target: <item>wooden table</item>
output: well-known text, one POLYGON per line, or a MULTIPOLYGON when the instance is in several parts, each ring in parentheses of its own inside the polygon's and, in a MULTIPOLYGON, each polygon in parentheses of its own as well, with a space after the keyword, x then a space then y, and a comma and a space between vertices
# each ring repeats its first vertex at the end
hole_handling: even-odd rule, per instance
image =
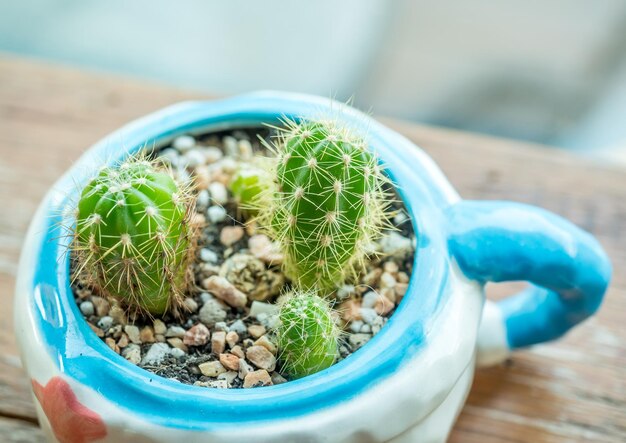
MULTIPOLYGON (((515 442, 626 441, 626 277, 623 271, 626 261, 626 169, 591 164, 556 150, 512 141, 383 119, 388 124, 408 136, 432 156, 464 197, 486 199, 512 199, 541 206, 564 216, 597 235, 613 260, 615 271, 614 282, 598 315, 560 341, 516 353, 507 364, 478 372, 467 404, 451 436, 451 441, 466 443, 515 442)), ((43 437, 38 428, 28 380, 21 368, 13 333, 13 294, 19 251, 29 222, 40 200, 53 183, 87 147, 100 138, 130 120, 172 103, 201 95, 126 78, 104 75, 20 59, 6 55, 0 59, 0 441, 40 441, 43 437)))

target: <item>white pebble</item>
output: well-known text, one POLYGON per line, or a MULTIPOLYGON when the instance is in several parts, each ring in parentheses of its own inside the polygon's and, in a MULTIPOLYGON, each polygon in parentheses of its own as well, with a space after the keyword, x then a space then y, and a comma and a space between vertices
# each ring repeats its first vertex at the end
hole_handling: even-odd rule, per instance
POLYGON ((223 158, 223 153, 219 148, 215 147, 209 147, 204 149, 204 151, 206 163, 210 164, 214 163, 218 161, 223 158))
POLYGON ((234 137, 230 136, 225 136, 222 140, 225 150, 227 155, 234 157, 237 157, 239 153, 237 140, 234 137))
POLYGON ((357 333, 359 334, 350 334, 349 337, 349 343, 352 345, 353 349, 357 349, 361 347, 371 339, 371 335, 362 333, 357 333))
POLYGON ((265 303, 257 301, 253 301, 251 305, 250 312, 250 316, 258 319, 259 314, 263 313, 267 315, 278 314, 278 306, 273 304, 265 303))
POLYGON ((248 160, 252 158, 253 150, 252 151, 252 146, 249 140, 243 139, 239 140, 238 144, 239 152, 240 157, 244 160, 248 160))
POLYGON ((222 206, 214 205, 210 207, 209 207, 207 211, 207 216, 212 223, 218 223, 223 222, 226 218, 227 214, 225 209, 222 206))
POLYGON ((172 337, 183 338, 185 334, 185 329, 179 326, 169 326, 166 331, 165 336, 169 338, 172 337))
POLYGON ((174 149, 168 148, 159 152, 159 158, 165 163, 169 164, 172 168, 176 168, 179 163, 179 153, 174 149))
POLYGON ((216 204, 222 205, 226 204, 228 199, 227 191, 225 187, 222 183, 218 182, 213 182, 209 185, 208 189, 212 199, 216 204))
POLYGON ((369 291, 363 295, 362 302, 362 307, 365 308, 374 308, 375 305, 378 298, 379 298, 379 294, 373 291, 369 291))
POLYGON ((174 348, 170 349, 170 355, 171 355, 176 358, 179 359, 185 356, 186 354, 182 349, 178 348, 174 348))
POLYGON ((360 330, 361 333, 371 333, 372 331, 372 327, 368 324, 363 324, 363 325, 360 330))
POLYGON ((165 343, 156 343, 151 346, 141 362, 142 365, 156 365, 160 364, 163 360, 170 352, 170 347, 165 343))
POLYGON ((379 243, 384 254, 397 257, 402 258, 409 254, 413 248, 411 239, 405 237, 394 231, 393 231, 380 239, 379 243))
POLYGON ((354 285, 350 285, 346 284, 346 285, 341 286, 337 291, 336 295, 339 300, 343 300, 346 299, 355 293, 355 289, 354 285))
POLYGON ((113 324, 113 318, 109 316, 104 316, 98 321, 97 326, 103 330, 105 331, 109 329, 113 324))
POLYGON ((360 332, 364 324, 363 321, 359 320, 355 320, 351 322, 350 327, 351 331, 355 332, 356 333, 360 332))
POLYGON ((202 261, 210 263, 217 263, 218 261, 218 256, 215 252, 210 249, 206 248, 202 248, 200 251, 200 257, 202 261))
POLYGON ((183 157, 183 162, 187 168, 193 169, 205 163, 205 157, 202 152, 194 149, 187 152, 183 157))
POLYGON ((122 352, 123 357, 129 361, 134 364, 139 364, 141 360, 141 350, 139 345, 135 344, 129 344, 122 352))
POLYGON ((229 331, 229 327, 227 326, 225 322, 221 321, 215 323, 214 328, 215 330, 220 331, 228 332, 229 331))
POLYGON ((197 144, 194 138, 188 135, 184 135, 178 137, 173 141, 172 146, 179 151, 183 153, 188 151, 193 148, 197 144))
POLYGON ((394 223, 395 225, 399 225, 405 222, 408 218, 408 216, 403 212, 398 212, 394 218, 394 223))
POLYGON ((217 378, 219 380, 225 380, 228 384, 232 384, 232 383, 238 375, 238 372, 232 371, 228 371, 218 375, 217 378))
POLYGON ((83 315, 87 317, 88 317, 94 314, 95 310, 92 302, 88 301, 83 301, 80 305, 80 309, 83 315))
POLYGON ((377 320, 375 319, 379 317, 375 310, 371 308, 365 308, 361 307, 360 310, 361 317, 365 323, 372 325, 377 320))
POLYGON ((198 196, 196 202, 196 206, 201 208, 205 208, 209 205, 210 199, 209 193, 207 190, 203 190, 198 193, 198 196))
POLYGON ((247 328, 242 320, 236 320, 235 322, 230 325, 229 330, 237 333, 241 335, 247 332, 247 328))

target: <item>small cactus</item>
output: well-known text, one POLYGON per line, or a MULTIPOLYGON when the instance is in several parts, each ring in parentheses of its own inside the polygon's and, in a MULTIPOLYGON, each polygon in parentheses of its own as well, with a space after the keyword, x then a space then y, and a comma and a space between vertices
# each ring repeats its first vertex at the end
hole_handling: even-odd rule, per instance
POLYGON ((382 187, 387 180, 381 171, 376 156, 368 150, 364 140, 349 129, 332 122, 303 121, 299 123, 289 121, 274 146, 278 158, 275 164, 276 188, 273 199, 268 199, 268 204, 261 208, 260 222, 280 244, 285 257, 284 272, 300 287, 306 289, 314 288, 327 292, 332 290, 349 276, 354 276, 362 263, 366 247, 372 239, 378 235, 385 219, 386 197, 382 187))
POLYGON ((296 292, 288 295, 280 307, 278 327, 276 332, 280 359, 283 372, 291 377, 296 378, 307 376, 327 368, 334 363, 338 355, 338 339, 340 333, 328 302, 311 292, 296 292))
POLYGON ((191 195, 188 189, 180 187, 167 172, 157 169, 154 163, 142 158, 134 157, 111 167, 105 167, 83 189, 78 205, 74 248, 79 262, 78 272, 87 272, 93 285, 104 294, 115 298, 128 308, 158 316, 176 306, 188 283, 187 274, 191 245, 192 233, 188 223, 191 195))
POLYGON ((246 215, 253 216, 258 213, 259 209, 265 206, 264 199, 269 196, 268 191, 272 186, 272 180, 268 172, 267 162, 260 158, 257 158, 255 163, 244 163, 239 167, 229 184, 229 187, 236 201, 238 209, 242 210, 246 215))

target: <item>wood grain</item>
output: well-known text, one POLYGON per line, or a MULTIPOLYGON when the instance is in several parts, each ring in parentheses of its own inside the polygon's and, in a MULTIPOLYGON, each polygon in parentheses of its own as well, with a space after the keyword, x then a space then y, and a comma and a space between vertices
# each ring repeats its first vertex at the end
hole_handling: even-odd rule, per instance
MULTIPOLYGON (((626 441, 626 327, 626 279, 622 273, 626 260, 626 170, 593 164, 557 151, 522 143, 394 121, 384 120, 429 152, 464 198, 517 200, 541 206, 564 216, 597 235, 613 260, 616 277, 599 314, 560 341, 516 353, 507 364, 478 372, 466 406, 451 435, 451 441, 464 443, 519 442, 626 441)), ((93 73, 5 56, 0 58, 0 202, 0 344, 0 435, 16 436, 12 441, 36 441, 41 438, 32 423, 35 419, 28 383, 20 366, 13 334, 12 299, 19 251, 26 229, 39 201, 55 180, 93 142, 130 120, 177 101, 200 97, 196 94, 129 79, 93 73)), ((510 287, 495 287, 490 293, 496 298, 507 292, 510 287)))

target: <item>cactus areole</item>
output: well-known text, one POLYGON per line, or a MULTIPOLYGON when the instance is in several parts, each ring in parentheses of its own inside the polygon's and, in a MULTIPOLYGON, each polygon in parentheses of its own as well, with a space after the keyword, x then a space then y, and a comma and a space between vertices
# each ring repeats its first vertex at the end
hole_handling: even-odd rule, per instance
POLYGON ((382 186, 385 180, 375 156, 369 151, 363 138, 333 122, 305 121, 298 123, 287 121, 287 129, 281 132, 275 145, 278 157, 276 165, 277 188, 273 204, 267 208, 269 221, 265 222, 281 245, 285 256, 285 272, 299 286, 305 288, 316 288, 325 291, 331 290, 356 271, 363 259, 365 246, 378 234, 384 215, 384 204, 382 186))
POLYGON ((87 185, 82 192, 78 206, 76 233, 74 248, 79 262, 78 271, 89 276, 91 284, 104 293, 117 299, 130 309, 135 309, 155 315, 160 315, 176 305, 187 284, 187 270, 190 242, 190 233, 187 223, 189 193, 178 185, 167 172, 160 171, 148 160, 131 158, 118 165, 104 168, 87 185))

